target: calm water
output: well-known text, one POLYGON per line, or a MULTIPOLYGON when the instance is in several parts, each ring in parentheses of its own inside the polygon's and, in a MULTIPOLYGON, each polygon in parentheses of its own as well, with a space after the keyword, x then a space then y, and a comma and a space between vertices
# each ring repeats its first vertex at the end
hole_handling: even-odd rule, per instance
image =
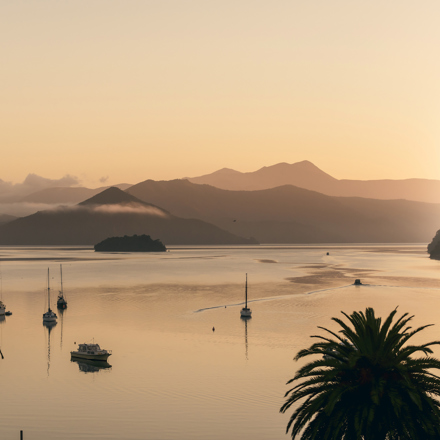
POLYGON ((0 321, 0 347, 4 355, 0 362, 0 436, 2 440, 17 439, 22 428, 25 440, 80 439, 254 439, 287 439, 285 431, 288 415, 279 414, 287 382, 299 366, 292 359, 298 350, 311 344, 310 335, 318 333, 317 325, 332 327, 330 317, 372 306, 383 315, 398 306, 400 312, 415 314, 414 325, 437 324, 421 333, 421 340, 440 339, 440 263, 427 259, 426 246, 359 246, 175 248, 164 254, 95 254, 91 249, 0 247, 3 301, 14 314, 0 321), (113 351, 110 368, 100 369, 95 366, 70 362, 70 352, 78 342, 92 342, 93 338, 103 347, 113 351), (59 290, 59 263, 63 265, 63 281, 69 309, 58 315, 58 324, 49 331, 42 323, 42 314, 47 307, 46 272, 50 267, 53 307, 59 290), (249 294, 254 317, 246 322, 239 318, 246 271, 249 277, 249 294), (361 278, 366 285, 351 286, 355 278, 361 278))

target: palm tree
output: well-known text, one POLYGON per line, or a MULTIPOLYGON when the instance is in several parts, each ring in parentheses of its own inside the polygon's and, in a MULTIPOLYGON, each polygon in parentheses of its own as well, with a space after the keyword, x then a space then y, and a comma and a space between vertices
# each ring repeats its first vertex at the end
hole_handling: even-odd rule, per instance
POLYGON ((430 325, 426 325, 413 330, 408 324, 413 317, 405 313, 393 324, 397 309, 391 312, 382 325, 381 318, 376 318, 373 308, 367 308, 365 312, 353 312, 350 316, 342 312, 352 326, 335 317, 331 319, 343 328, 337 333, 320 326, 327 336, 311 336, 320 340, 309 348, 300 351, 294 359, 298 360, 313 355, 320 356, 299 369, 294 378, 286 382, 297 384, 285 393, 286 401, 279 411, 284 413, 293 405, 299 403, 287 425, 286 433, 291 429, 291 439, 312 440, 440 440, 440 403, 437 399, 440 395, 440 377, 431 371, 440 369, 440 360, 431 357, 433 345, 440 345, 440 340, 421 345, 405 345, 410 338, 430 325), (421 352, 423 357, 412 357, 421 352))

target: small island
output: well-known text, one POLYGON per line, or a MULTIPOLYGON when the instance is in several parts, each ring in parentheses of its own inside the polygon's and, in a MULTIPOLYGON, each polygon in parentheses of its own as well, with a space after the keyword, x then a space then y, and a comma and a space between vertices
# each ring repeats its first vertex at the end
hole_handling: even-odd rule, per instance
POLYGON ((435 236, 430 244, 429 244, 427 249, 431 259, 435 259, 440 260, 440 230, 438 230, 435 236))
POLYGON ((158 239, 154 240, 148 235, 139 235, 116 237, 111 237, 104 240, 94 246, 95 252, 164 252, 167 250, 164 244, 158 239))

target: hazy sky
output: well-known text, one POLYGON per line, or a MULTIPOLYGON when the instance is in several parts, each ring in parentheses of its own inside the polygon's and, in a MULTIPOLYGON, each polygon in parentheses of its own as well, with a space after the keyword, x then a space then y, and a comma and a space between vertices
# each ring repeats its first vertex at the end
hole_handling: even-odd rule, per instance
POLYGON ((85 185, 98 186, 100 178, 108 183, 135 183, 150 178, 158 180, 201 175, 226 167, 246 172, 280 162, 291 163, 307 159, 335 177, 365 179, 422 177, 440 179, 440 25, 440 5, 439 1, 343 1, 175 0, 138 1, 88 0, 0 0, 0 178, 9 182, 21 182, 31 172, 55 180, 67 174, 79 177, 85 185))

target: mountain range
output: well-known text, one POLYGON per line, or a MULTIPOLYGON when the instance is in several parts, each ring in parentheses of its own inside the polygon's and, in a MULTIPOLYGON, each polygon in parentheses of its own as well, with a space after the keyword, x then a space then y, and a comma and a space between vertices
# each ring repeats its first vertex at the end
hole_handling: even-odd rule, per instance
POLYGON ((333 196, 374 198, 386 200, 397 199, 402 199, 432 203, 440 203, 440 181, 427 179, 381 180, 349 180, 345 179, 339 180, 321 170, 308 160, 292 164, 282 163, 262 168, 256 171, 244 173, 226 168, 217 171, 213 173, 187 179, 193 183, 206 184, 228 190, 244 190, 249 191, 273 188, 284 185, 291 185, 319 192, 323 194, 333 196))
POLYGON ((117 188, 109 188, 97 195, 75 206, 63 207, 38 212, 29 216, 17 219, 0 226, 0 245, 93 245, 109 237, 116 236, 147 234, 156 239, 160 239, 166 244, 244 244, 255 243, 223 230, 216 226, 197 219, 186 219, 180 218, 152 204, 144 202, 117 188))
POLYGON ((380 200, 355 197, 334 197, 290 185, 286 185, 270 189, 253 191, 232 191, 219 189, 212 186, 195 184, 186 180, 160 181, 147 180, 129 188, 127 192, 142 200, 156 204, 182 217, 202 219, 235 234, 246 237, 255 237, 260 243, 377 242, 407 242, 427 242, 431 239, 433 231, 437 230, 440 217, 440 204, 434 204, 401 200, 380 200))
POLYGON ((411 179, 407 181, 388 181, 388 186, 380 181, 340 181, 325 173, 308 161, 295 164, 281 164, 263 168, 253 173, 241 173, 231 170, 222 170, 200 178, 159 181, 148 180, 134 185, 120 185, 124 190, 115 187, 94 190, 79 187, 47 188, 22 198, 23 203, 42 203, 52 207, 21 218, 5 215, 0 216, 0 244, 29 245, 65 244, 92 245, 111 236, 146 234, 167 244, 234 244, 271 243, 428 243, 439 226, 440 216, 440 203, 408 200, 409 197, 430 199, 428 192, 434 193, 440 182, 420 179, 411 179), (382 198, 355 197, 328 195, 331 191, 374 192, 383 187, 382 198), (385 192, 404 194, 406 198, 386 200, 385 192), (214 180, 212 185, 193 182, 198 179, 214 180), (217 188, 213 183, 234 188, 228 189, 217 188), (429 189, 425 194, 415 182, 429 189), (258 190, 255 186, 265 187, 258 190))

